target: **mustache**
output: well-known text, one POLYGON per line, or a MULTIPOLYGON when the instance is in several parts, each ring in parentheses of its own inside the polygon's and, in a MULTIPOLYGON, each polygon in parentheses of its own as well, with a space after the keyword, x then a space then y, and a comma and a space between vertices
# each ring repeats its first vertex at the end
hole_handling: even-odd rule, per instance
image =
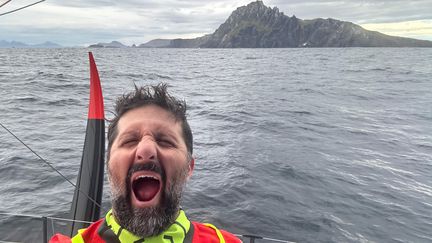
POLYGON ((131 165, 133 166, 129 168, 127 177, 127 181, 130 181, 130 177, 131 178, 133 173, 140 171, 149 171, 154 172, 160 174, 164 182, 165 180, 165 172, 157 161, 153 161, 142 164, 137 164, 131 165))

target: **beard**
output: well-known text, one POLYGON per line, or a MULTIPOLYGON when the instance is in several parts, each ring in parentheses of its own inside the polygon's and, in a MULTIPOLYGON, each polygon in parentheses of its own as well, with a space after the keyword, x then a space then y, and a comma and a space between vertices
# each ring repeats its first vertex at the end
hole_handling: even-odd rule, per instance
POLYGON ((161 233, 174 223, 180 208, 180 202, 183 191, 185 185, 188 172, 188 164, 176 173, 171 180, 170 186, 168 186, 166 175, 157 163, 150 162, 145 164, 136 164, 129 169, 126 183, 112 183, 112 204, 114 217, 120 225, 135 235, 141 237, 147 237, 159 235, 161 233), (134 208, 131 203, 131 187, 130 183, 132 174, 135 172, 142 170, 153 171, 162 175, 162 179, 163 187, 161 193, 160 204, 146 208, 134 208), (119 189, 119 184, 122 189, 122 185, 126 185, 125 190, 119 189), (127 191, 124 193, 121 191, 127 191))

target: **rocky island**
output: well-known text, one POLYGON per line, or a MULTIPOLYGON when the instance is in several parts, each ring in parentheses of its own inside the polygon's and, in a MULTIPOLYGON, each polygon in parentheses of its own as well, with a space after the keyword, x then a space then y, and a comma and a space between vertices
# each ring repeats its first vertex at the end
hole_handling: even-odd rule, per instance
MULTIPOLYGON (((432 41, 420 40, 386 35, 376 31, 369 31, 353 23, 330 18, 324 19, 321 18, 309 20, 304 20, 300 19, 295 16, 291 17, 287 16, 276 7, 272 8, 265 6, 262 1, 256 1, 236 9, 229 17, 214 33, 191 39, 156 39, 140 45, 136 47, 143 48, 284 48, 307 47, 432 47, 432 41)), ((103 45, 99 47, 107 47, 103 45)))
POLYGON ((90 45, 89 48, 122 48, 127 47, 127 46, 117 41, 113 41, 109 43, 101 43, 90 45))

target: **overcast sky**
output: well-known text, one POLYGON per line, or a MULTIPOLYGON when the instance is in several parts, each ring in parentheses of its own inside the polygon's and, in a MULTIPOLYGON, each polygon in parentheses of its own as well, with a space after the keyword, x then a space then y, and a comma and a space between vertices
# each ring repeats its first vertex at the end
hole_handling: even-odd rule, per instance
MULTIPOLYGON (((82 46, 102 42, 109 42, 116 40, 128 45, 144 43, 155 38, 191 38, 214 32, 229 16, 238 7, 246 5, 252 0, 77 0, 47 0, 41 3, 11 14, 0 16, 0 40, 12 41, 13 40, 33 44, 52 41, 65 46, 82 46)), ((432 40, 432 0, 314 0, 310 1, 296 0, 263 0, 265 5, 271 7, 277 7, 288 16, 296 15, 299 19, 330 18, 352 22, 370 30, 376 30, 386 34, 422 39, 432 40)), ((38 0, 12 0, 0 9, 0 14, 33 3, 38 0)), ((0 5, 7 1, 0 0, 0 5)))

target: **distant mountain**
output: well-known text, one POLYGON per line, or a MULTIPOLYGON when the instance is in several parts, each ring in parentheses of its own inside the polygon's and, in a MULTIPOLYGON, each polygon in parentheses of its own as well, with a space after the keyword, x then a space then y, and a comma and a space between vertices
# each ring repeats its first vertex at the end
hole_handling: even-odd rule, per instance
POLYGON ((10 42, 4 40, 0 40, 0 48, 11 48, 15 47, 16 48, 20 48, 28 46, 28 45, 25 44, 21 42, 12 41, 10 42))
POLYGON ((89 48, 122 48, 129 47, 117 41, 113 41, 109 43, 101 43, 90 45, 89 48))
POLYGON ((419 40, 407 38, 390 36, 374 31, 369 31, 354 23, 329 18, 323 19, 304 20, 287 16, 276 7, 272 8, 265 6, 262 1, 256 1, 244 6, 237 8, 229 17, 214 33, 193 39, 172 39, 169 44, 163 47, 190 48, 272 48, 295 47, 432 47, 432 41, 419 40))
POLYGON ((55 43, 51 42, 48 41, 40 44, 30 45, 25 43, 14 41, 10 41, 0 40, 0 48, 61 48, 62 46, 55 43))
POLYGON ((39 48, 58 48, 62 47, 61 45, 48 41, 45 42, 40 44, 32 45, 32 47, 39 48))

